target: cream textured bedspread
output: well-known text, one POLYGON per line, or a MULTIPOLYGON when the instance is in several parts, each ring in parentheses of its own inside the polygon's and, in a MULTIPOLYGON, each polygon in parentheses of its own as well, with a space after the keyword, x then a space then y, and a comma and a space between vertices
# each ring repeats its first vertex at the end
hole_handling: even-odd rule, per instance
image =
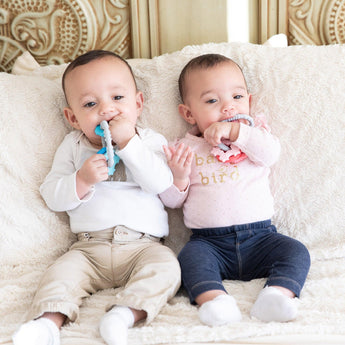
MULTIPOLYGON (((271 178, 276 210, 274 221, 279 231, 306 243, 312 258, 311 270, 299 301, 299 316, 295 321, 286 323, 263 323, 249 318, 249 311, 265 281, 260 279, 249 282, 225 281, 226 288, 236 299, 243 315, 243 321, 233 325, 210 328, 199 323, 196 306, 191 306, 183 290, 163 308, 157 318, 148 327, 140 323, 129 331, 129 344, 199 344, 203 343, 274 344, 345 344, 345 102, 345 46, 299 46, 278 48, 236 43, 225 43, 186 47, 181 51, 151 59, 130 60, 145 99, 145 108, 140 121, 142 126, 149 126, 162 133, 170 140, 183 135, 188 128, 177 112, 178 97, 177 80, 181 68, 193 56, 207 52, 217 52, 230 56, 242 66, 253 98, 253 115, 264 112, 268 118, 273 133, 279 137, 282 145, 281 159, 273 169, 271 178)), ((16 62, 13 75, 0 72, 0 192, 0 344, 11 344, 10 336, 24 319, 40 278, 47 266, 66 250, 75 239, 71 236, 66 215, 51 213, 40 196, 38 188, 50 168, 55 150, 69 129, 62 116, 63 97, 60 85, 60 78, 64 66, 38 67, 28 53, 16 62)), ((99 291, 83 301, 78 322, 64 326, 61 332, 62 345, 103 345, 97 327, 107 301, 119 290, 99 291)), ((171 232, 165 243, 177 253, 188 239, 189 231, 184 228, 180 211, 169 211, 171 232)))

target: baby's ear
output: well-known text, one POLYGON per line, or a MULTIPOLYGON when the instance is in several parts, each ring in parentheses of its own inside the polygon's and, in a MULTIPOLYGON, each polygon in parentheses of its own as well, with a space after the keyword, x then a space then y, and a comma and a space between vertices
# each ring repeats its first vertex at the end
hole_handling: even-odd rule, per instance
POLYGON ((186 121, 191 124, 195 124, 196 122, 191 112, 189 107, 187 105, 183 104, 179 104, 178 109, 178 110, 180 114, 185 120, 186 121))
POLYGON ((81 129, 76 117, 73 112, 71 108, 67 107, 65 107, 63 111, 64 113, 64 115, 67 120, 72 127, 79 130, 81 129))
POLYGON ((136 102, 137 112, 137 116, 138 118, 141 114, 143 109, 143 105, 144 101, 143 94, 141 91, 138 91, 136 95, 136 102))

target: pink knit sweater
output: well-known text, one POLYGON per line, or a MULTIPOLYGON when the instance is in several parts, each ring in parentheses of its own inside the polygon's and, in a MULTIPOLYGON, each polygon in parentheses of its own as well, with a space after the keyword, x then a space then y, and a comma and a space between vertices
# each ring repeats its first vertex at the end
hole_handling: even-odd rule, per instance
POLYGON ((194 135, 190 132, 182 139, 177 141, 176 146, 180 141, 190 146, 194 152, 194 156, 190 178, 190 184, 186 191, 181 192, 173 185, 160 196, 164 204, 171 208, 183 207, 185 225, 190 228, 197 228, 220 227, 255 222, 270 219, 274 213, 273 198, 270 191, 269 182, 270 166, 277 162, 280 152, 280 145, 278 139, 272 135, 264 128, 252 127, 241 124, 240 133, 237 141, 232 144, 248 155, 246 159, 234 165, 220 162, 210 153, 212 148, 202 137, 194 135))

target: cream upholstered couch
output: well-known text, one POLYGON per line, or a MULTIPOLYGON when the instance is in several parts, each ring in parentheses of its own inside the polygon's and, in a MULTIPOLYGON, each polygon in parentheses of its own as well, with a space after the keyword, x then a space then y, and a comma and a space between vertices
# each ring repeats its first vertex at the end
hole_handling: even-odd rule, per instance
MULTIPOLYGON (((164 307, 151 325, 140 324, 129 331, 129 344, 183 344, 187 343, 260 344, 345 344, 345 225, 344 221, 345 201, 345 46, 297 46, 280 48, 239 43, 212 44, 189 46, 180 51, 150 59, 130 60, 140 88, 144 93, 145 107, 139 123, 143 126, 149 126, 162 133, 170 140, 183 135, 188 128, 177 112, 178 103, 177 78, 181 69, 190 58, 206 52, 217 52, 231 57, 242 66, 253 98, 253 115, 264 112, 267 116, 273 133, 279 137, 282 145, 281 159, 272 169, 271 184, 275 199, 275 223, 280 231, 301 241, 309 248, 312 260, 311 270, 300 298, 299 316, 295 321, 286 323, 263 323, 249 318, 249 310, 264 282, 261 278, 250 282, 224 281, 226 288, 237 299, 244 319, 238 324, 213 328, 202 325, 198 320, 196 307, 190 304, 183 290, 164 307)), ((59 83, 64 66, 39 67, 29 54, 24 54, 16 63, 12 74, 0 73, 0 188, 1 192, 0 205, 0 344, 11 344, 10 336, 23 320, 40 278, 47 266, 66 250, 75 239, 70 233, 66 215, 51 213, 40 196, 39 186, 50 168, 55 150, 69 129, 61 114, 65 102, 59 83)), ((103 344, 97 329, 98 322, 104 311, 104 305, 118 290, 110 289, 95 294, 84 300, 78 321, 64 326, 61 332, 62 345, 94 345, 103 344)), ((189 237, 189 231, 184 228, 180 210, 169 210, 170 222, 170 235, 165 242, 177 253, 189 237)))

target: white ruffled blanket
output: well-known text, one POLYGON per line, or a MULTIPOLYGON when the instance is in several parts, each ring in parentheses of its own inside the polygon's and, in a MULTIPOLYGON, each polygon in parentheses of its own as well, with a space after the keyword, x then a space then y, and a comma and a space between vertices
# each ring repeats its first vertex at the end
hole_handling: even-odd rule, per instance
MULTIPOLYGON (((312 258, 311 270, 300 298, 299 315, 295 321, 287 323, 263 323, 250 319, 249 311, 265 280, 256 280, 249 282, 225 281, 226 288, 236 298, 243 315, 243 321, 234 325, 213 328, 202 325, 198 320, 196 306, 191 306, 183 290, 163 308, 157 318, 148 326, 140 324, 129 331, 129 344, 241 343, 284 344, 308 344, 321 337, 323 344, 345 344, 345 223, 343 219, 345 202, 345 46, 299 46, 279 48, 237 43, 226 43, 187 47, 181 51, 151 59, 130 60, 145 99, 145 107, 139 124, 149 126, 165 135, 170 140, 183 135, 188 127, 178 114, 177 107, 179 102, 177 80, 180 70, 191 57, 208 52, 222 53, 236 60, 243 68, 253 99, 253 114, 265 113, 274 134, 278 136, 283 147, 280 160, 273 169, 271 178, 276 210, 274 221, 279 231, 303 242, 309 248, 312 258)), ((13 75, 0 72, 0 146, 0 222, 0 344, 11 344, 10 336, 23 320, 40 278, 47 266, 68 249, 74 239, 69 230, 68 220, 64 214, 55 214, 47 208, 38 191, 39 186, 50 168, 55 150, 69 129, 62 117, 64 100, 60 85, 60 77, 65 66, 39 67, 28 53, 17 60, 13 75)), ((61 332, 62 345, 103 345, 97 327, 107 302, 119 290, 109 289, 95 294, 84 300, 78 322, 64 326, 61 332)), ((181 211, 169 211, 171 232, 165 243, 177 253, 189 237, 189 231, 183 226, 181 211)))

